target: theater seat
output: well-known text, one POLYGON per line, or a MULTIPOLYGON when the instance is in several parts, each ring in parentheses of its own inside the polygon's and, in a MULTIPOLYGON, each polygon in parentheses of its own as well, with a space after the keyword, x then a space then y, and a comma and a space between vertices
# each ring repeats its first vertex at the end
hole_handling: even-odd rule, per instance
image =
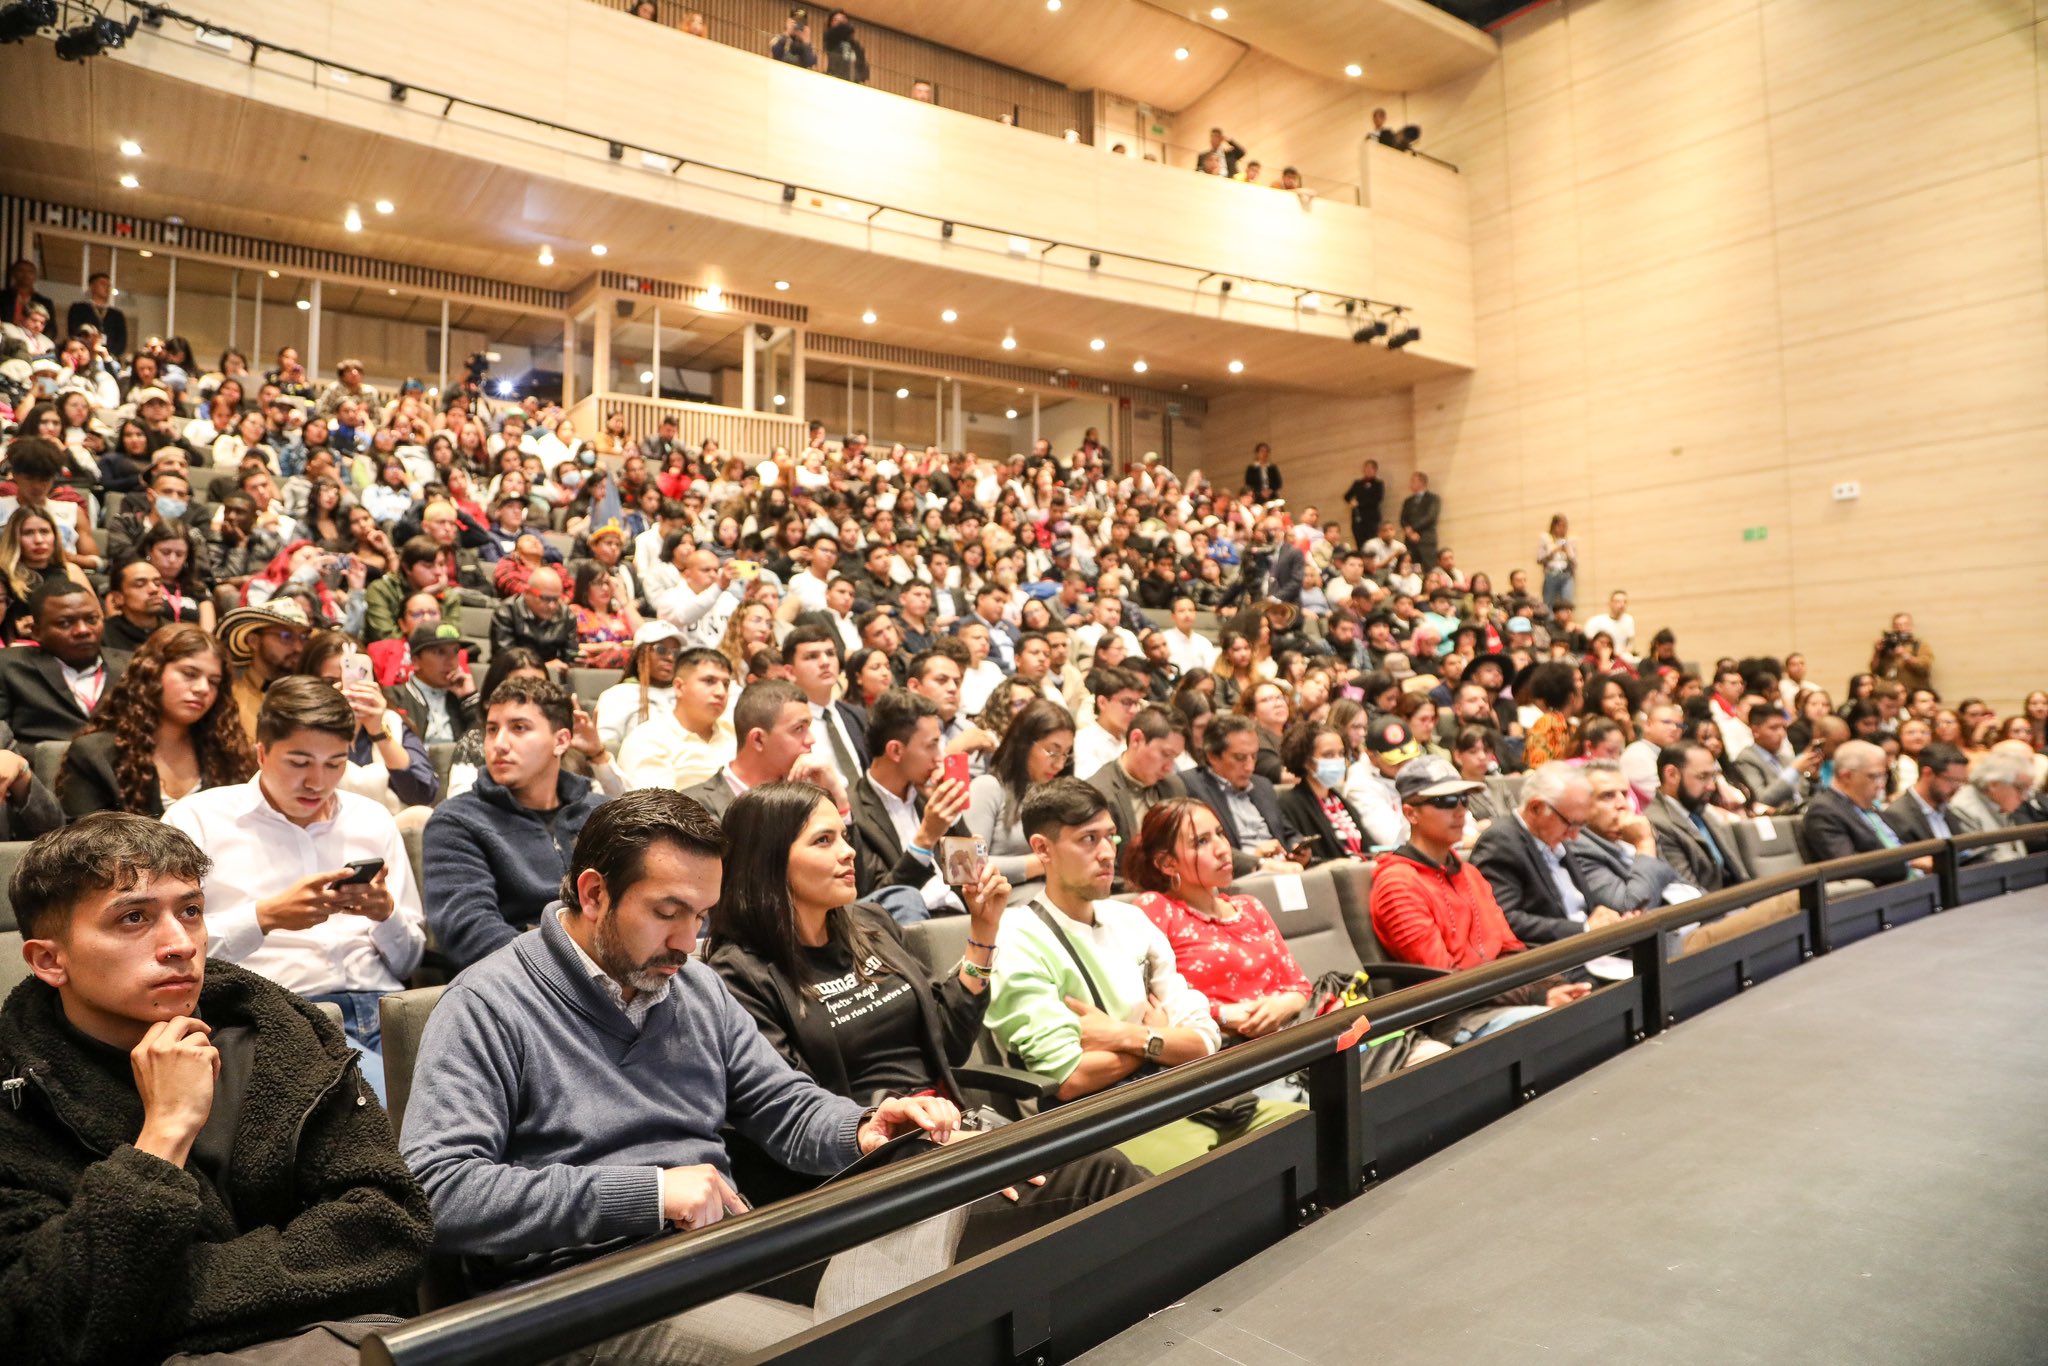
POLYGON ((11 904, 11 880, 16 867, 32 841, 0 842, 0 932, 12 932, 18 928, 11 904))
POLYGON ((1503 815, 1518 810, 1521 790, 1526 775, 1521 774, 1509 775, 1494 774, 1484 778, 1485 786, 1503 815))
POLYGON ((1318 866, 1297 874, 1257 875, 1240 880, 1228 890, 1255 898, 1267 909, 1293 957, 1312 982, 1326 972, 1355 973, 1361 961, 1349 938, 1331 869, 1318 866), (1299 878, 1305 906, 1295 910, 1284 910, 1280 890, 1284 882, 1299 878))
POLYGON ((568 672, 572 692, 586 710, 594 710, 598 695, 624 678, 624 670, 616 669, 571 668, 568 672))
POLYGON ((23 957, 24 935, 10 928, 0 932, 0 999, 4 999, 19 983, 32 975, 23 957))
POLYGON ((380 999, 381 1048, 386 1074, 387 1107, 395 1131, 401 1127, 421 1039, 429 1015, 445 990, 445 986, 430 986, 387 994, 380 999))
POLYGON ((1800 841, 1801 816, 1794 814, 1770 818, 1770 838, 1766 839, 1758 820, 1731 821, 1735 843, 1742 858, 1759 878, 1793 870, 1806 865, 1800 841))
POLYGON ((426 745, 429 759, 437 778, 436 804, 447 798, 449 779, 456 747, 454 743, 438 742, 426 745))
POLYGON ((31 761, 31 769, 36 779, 54 793, 58 776, 71 743, 68 739, 37 742, 31 761))
MULTIPOLYGON (((971 1094, 963 1098, 971 1104, 988 1103, 1000 1112, 1016 1119, 1037 1109, 1052 1084, 1050 1078, 1008 1065, 999 1044, 987 1030, 982 1031, 967 1065, 953 1069, 958 1082, 971 1094)), ((972 920, 964 915, 944 915, 902 927, 907 946, 930 973, 937 974, 958 963, 965 953, 972 920)))

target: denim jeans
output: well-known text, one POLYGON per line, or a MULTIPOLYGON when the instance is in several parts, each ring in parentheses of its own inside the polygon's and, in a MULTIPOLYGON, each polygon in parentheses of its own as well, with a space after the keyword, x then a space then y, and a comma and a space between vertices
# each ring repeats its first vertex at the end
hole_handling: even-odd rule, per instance
POLYGON ((357 1053, 362 1074, 381 1102, 386 1100, 384 1068, 381 1057, 381 1027, 379 1011, 380 992, 345 992, 310 996, 305 998, 315 1003, 333 1004, 341 1011, 344 1031, 351 1048, 357 1053))
POLYGON ((1571 570, 1559 572, 1546 572, 1543 579, 1542 590, 1542 597, 1546 607, 1554 607, 1559 601, 1575 601, 1575 576, 1571 570))
POLYGON ((1502 1008, 1495 1013, 1493 1017, 1476 1030, 1459 1029, 1452 1040, 1455 1047, 1500 1031, 1546 1012, 1548 1007, 1541 1005, 1529 1005, 1502 1008))

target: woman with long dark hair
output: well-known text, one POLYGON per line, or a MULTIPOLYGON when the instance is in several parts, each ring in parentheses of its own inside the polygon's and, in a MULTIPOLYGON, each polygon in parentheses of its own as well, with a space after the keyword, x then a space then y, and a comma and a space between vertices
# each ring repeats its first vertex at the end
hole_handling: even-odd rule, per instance
POLYGON ((67 751, 57 781, 57 796, 73 820, 96 811, 121 811, 160 819, 167 804, 193 792, 247 781, 255 769, 255 758, 227 685, 228 660, 213 636, 195 624, 173 624, 160 628, 145 641, 67 751))
MULTIPOLYGON (((913 956, 886 910, 856 901, 855 855, 832 797, 808 783, 778 782, 751 789, 734 802, 722 820, 731 844, 705 957, 778 1054, 828 1090, 868 1105, 896 1096, 935 1093, 960 1105, 963 1097, 952 1069, 966 1062, 983 1025, 997 929, 1011 890, 997 867, 988 862, 976 884, 959 889, 970 916, 965 954, 957 966, 933 975, 913 956)), ((1113 1150, 1049 1172, 1045 1183, 975 1202, 955 1256, 965 1258, 1136 1183, 1143 1175, 1113 1150)), ((777 1196, 809 1187, 817 1180, 773 1168, 741 1179, 744 1188, 777 1196)), ((767 1165, 741 1148, 741 1162, 750 1169, 767 1165)))
POLYGON ((1043 861, 1031 851, 1021 825, 1021 805, 1032 786, 1050 782, 1065 771, 1072 757, 1076 728, 1074 718, 1064 707, 1039 699, 1015 715, 990 759, 988 771, 975 778, 970 788, 971 805, 965 820, 970 832, 983 841, 988 857, 1012 884, 1012 900, 1023 901, 1042 887, 1043 861))

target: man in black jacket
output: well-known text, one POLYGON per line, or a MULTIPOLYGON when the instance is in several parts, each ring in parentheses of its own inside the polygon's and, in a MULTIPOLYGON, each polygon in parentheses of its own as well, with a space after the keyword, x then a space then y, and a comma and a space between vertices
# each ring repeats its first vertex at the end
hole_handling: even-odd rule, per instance
POLYGON ((71 740, 85 725, 110 687, 122 676, 129 658, 126 653, 102 649, 104 625, 100 603, 91 587, 52 574, 30 595, 29 606, 39 644, 0 651, 0 718, 13 732, 16 750, 32 758, 34 745, 45 740, 71 740))
POLYGON ((494 655, 519 646, 534 650, 553 673, 576 663, 580 648, 574 616, 565 603, 562 576, 556 569, 544 567, 533 571, 524 594, 501 605, 494 614, 491 630, 494 655))
MULTIPOLYGON (((873 757, 864 776, 852 786, 849 796, 858 894, 867 899, 882 887, 925 888, 924 907, 944 898, 944 881, 936 881, 938 841, 945 836, 969 834, 960 821, 968 805, 967 785, 941 776, 933 783, 941 758, 941 730, 937 706, 928 698, 901 688, 889 688, 869 710, 867 742, 873 757)), ((890 910, 900 921, 906 917, 902 909, 891 903, 890 910)))
POLYGON ((1409 550, 1419 566, 1427 567, 1435 564, 1437 557, 1437 528, 1441 510, 1440 496, 1428 490, 1428 475, 1416 470, 1410 477, 1410 494, 1403 502, 1400 513, 1402 533, 1409 550))
MULTIPOLYGON (((1811 860, 1820 862, 1899 846, 1903 841, 1878 813, 1885 782, 1886 757, 1882 749, 1868 741, 1850 740, 1835 749, 1833 780, 1810 799, 1801 833, 1811 860)), ((1859 874, 1878 885, 1902 881, 1914 872, 1932 872, 1932 856, 1922 856, 1903 866, 1896 864, 1859 874)))
MULTIPOLYGON (((1210 805, 1237 855, 1233 862, 1245 871, 1285 857, 1303 839, 1282 813, 1273 783, 1255 773, 1258 754, 1258 734, 1251 718, 1235 712, 1214 715, 1203 733, 1203 766, 1182 775, 1189 795, 1210 805)), ((1288 864, 1282 871, 1299 871, 1288 864)))
POLYGON ((1568 855, 1568 844, 1584 830, 1592 814, 1593 792, 1582 770, 1561 761, 1545 764, 1527 775, 1517 812, 1493 823, 1474 845, 1469 861, 1484 874, 1511 928, 1524 944, 1549 943, 1613 923, 1622 916, 1615 908, 1596 904, 1568 855))
POLYGON ((1353 482, 1344 493, 1344 501, 1351 507, 1350 518, 1354 547, 1362 548, 1373 537, 1380 524, 1386 489, 1385 482, 1379 477, 1377 461, 1369 459, 1364 462, 1361 477, 1353 482))
POLYGON ((138 815, 102 812, 36 841, 17 867, 10 889, 34 979, 20 984, 0 1011, 0 1192, 0 1335, 12 1363, 155 1363, 174 1353, 222 1353, 291 1338, 292 1361, 354 1363, 361 1339, 410 1305, 431 1230, 428 1208, 339 1029, 316 1008, 257 975, 207 960, 201 887, 210 861, 182 832, 138 815))

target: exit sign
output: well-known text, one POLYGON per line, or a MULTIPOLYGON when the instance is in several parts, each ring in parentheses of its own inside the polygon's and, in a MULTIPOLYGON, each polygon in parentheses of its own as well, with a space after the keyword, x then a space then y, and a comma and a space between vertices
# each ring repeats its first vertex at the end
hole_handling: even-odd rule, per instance
POLYGON ((1763 526, 1756 526, 1743 529, 1742 537, 1745 542, 1760 542, 1767 539, 1768 529, 1763 526))

